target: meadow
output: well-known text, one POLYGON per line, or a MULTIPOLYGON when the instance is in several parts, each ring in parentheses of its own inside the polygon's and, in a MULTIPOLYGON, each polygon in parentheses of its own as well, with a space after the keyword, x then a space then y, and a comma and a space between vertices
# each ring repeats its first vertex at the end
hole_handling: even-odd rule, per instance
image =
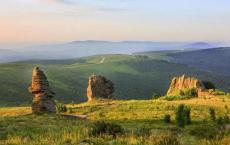
POLYGON ((46 145, 50 144, 59 145, 85 144, 102 145, 143 145, 164 145, 171 144, 194 145, 200 144, 203 145, 228 145, 230 141, 230 136, 229 131, 224 129, 218 122, 211 120, 209 110, 211 108, 215 109, 217 118, 224 116, 225 114, 229 115, 230 107, 230 96, 220 96, 216 97, 212 97, 196 98, 188 100, 168 101, 160 99, 152 100, 134 100, 124 101, 118 100, 96 101, 91 103, 71 104, 66 104, 69 111, 65 113, 54 114, 32 115, 31 112, 30 107, 17 107, 1 108, 0 111, 1 116, 0 119, 0 144, 5 144, 46 145), (101 135, 95 136, 91 135, 95 122, 104 121, 121 126, 125 131, 115 137, 111 135, 101 135), (175 111, 179 104, 183 104, 191 108, 191 115, 192 123, 182 128, 178 127, 175 118, 175 111), (71 117, 62 116, 63 114, 80 115, 86 115, 88 119, 82 119, 71 117), (162 120, 167 113, 171 116, 171 123, 166 123, 162 120))

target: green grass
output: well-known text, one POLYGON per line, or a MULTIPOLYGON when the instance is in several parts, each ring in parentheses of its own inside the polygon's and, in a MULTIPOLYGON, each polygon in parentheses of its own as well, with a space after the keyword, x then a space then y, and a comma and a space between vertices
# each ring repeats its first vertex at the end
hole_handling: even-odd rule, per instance
MULTIPOLYGON (((73 104, 66 105, 73 110, 72 115, 76 114, 88 115, 88 120, 83 120, 75 118, 68 118, 58 115, 45 114, 43 115, 32 115, 29 107, 25 108, 25 107, 0 108, 0 144, 11 144, 40 145, 52 144, 57 145, 68 144, 91 143, 97 145, 107 145, 112 143, 116 145, 128 145, 130 144, 137 145, 141 144, 146 145, 157 143, 168 140, 178 140, 181 144, 186 145, 207 144, 210 142, 218 144, 227 144, 230 139, 229 133, 225 130, 225 135, 218 139, 212 139, 208 138, 210 134, 206 130, 215 127, 218 131, 218 126, 210 120, 209 113, 209 107, 215 108, 217 116, 221 116, 230 111, 230 110, 224 106, 230 106, 230 100, 229 96, 221 96, 223 97, 201 98, 197 98, 189 100, 170 101, 158 100, 142 100, 120 101, 114 101, 110 100, 106 101, 96 101, 91 103, 73 104), (108 135, 98 136, 92 136, 91 133, 94 122, 100 121, 100 120, 120 125, 125 131, 124 133, 117 136, 117 138, 108 135), (192 124, 184 127, 186 128, 178 128, 175 122, 175 111, 179 104, 184 104, 187 106, 191 107, 191 112, 192 124), (165 114, 170 114, 172 122, 168 124, 164 123, 163 119, 165 114), (225 101, 221 100, 225 97, 225 101)), ((211 133, 219 135, 221 133, 212 131, 211 133)))
POLYGON ((34 66, 39 66, 44 70, 53 89, 57 95, 55 99, 69 103, 73 101, 76 103, 86 101, 86 90, 89 76, 93 74, 99 75, 103 75, 114 82, 116 90, 114 96, 118 99, 151 99, 154 92, 159 95, 165 95, 172 77, 181 75, 185 73, 185 74, 197 77, 203 80, 208 80, 214 82, 218 88, 219 88, 229 92, 230 78, 222 76, 220 76, 183 65, 161 60, 157 60, 150 57, 149 58, 130 55, 103 55, 99 56, 95 56, 78 59, 64 60, 36 61, 20 62, 0 64, 0 86, 1 90, 0 92, 1 106, 19 106, 28 105, 32 99, 32 95, 28 93, 27 89, 31 82, 31 71, 34 66), (99 63, 104 57, 105 59, 104 63, 99 63))

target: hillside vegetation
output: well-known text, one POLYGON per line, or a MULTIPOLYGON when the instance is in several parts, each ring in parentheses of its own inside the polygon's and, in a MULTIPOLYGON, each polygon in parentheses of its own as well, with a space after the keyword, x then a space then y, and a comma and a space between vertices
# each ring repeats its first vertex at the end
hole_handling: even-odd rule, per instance
POLYGON ((33 61, 9 63, 0 64, 0 98, 1 100, 0 105, 5 106, 26 105, 31 103, 32 95, 28 93, 27 89, 31 82, 31 77, 32 67, 39 66, 44 70, 53 89, 57 95, 55 99, 69 103, 74 102, 76 103, 86 101, 86 90, 89 76, 93 74, 102 75, 108 78, 114 82, 116 91, 115 92, 115 98, 120 99, 148 99, 153 97, 153 94, 161 95, 165 95, 170 83, 172 77, 184 74, 197 77, 202 80, 208 80, 214 83, 217 87, 226 91, 230 91, 230 78, 199 70, 185 65, 173 63, 162 60, 157 60, 151 57, 127 55, 104 55, 100 56, 95 56, 78 59, 47 61, 33 61))
POLYGON ((214 72, 219 74, 226 75, 230 76, 230 48, 213 48, 215 49, 210 49, 194 51, 182 52, 168 54, 168 56, 173 58, 172 60, 179 63, 186 64, 190 66, 196 67, 201 69, 214 72))

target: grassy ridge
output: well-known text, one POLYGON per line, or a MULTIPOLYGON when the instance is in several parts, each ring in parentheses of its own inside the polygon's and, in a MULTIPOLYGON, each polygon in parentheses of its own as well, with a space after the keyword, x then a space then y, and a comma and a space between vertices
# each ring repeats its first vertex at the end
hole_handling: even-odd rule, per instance
POLYGON ((208 80, 214 82, 217 86, 219 88, 229 91, 230 81, 230 77, 218 76, 218 75, 203 71, 184 65, 173 63, 162 60, 158 60, 141 56, 123 55, 105 55, 101 56, 96 56, 79 59, 50 61, 33 61, 12 63, 0 64, 0 98, 1 100, 0 105, 4 106, 25 105, 30 104, 32 97, 28 92, 27 89, 31 81, 31 71, 34 66, 40 66, 44 70, 53 89, 57 94, 56 99, 66 102, 81 102, 86 101, 86 90, 89 76, 93 74, 103 75, 112 80, 115 84, 116 91, 114 96, 118 99, 147 99, 152 98, 153 91, 154 92, 160 95, 164 95, 169 85, 171 78, 179 75, 186 74, 197 77, 203 80, 208 80), (104 58, 105 59, 103 63, 100 62, 104 58))

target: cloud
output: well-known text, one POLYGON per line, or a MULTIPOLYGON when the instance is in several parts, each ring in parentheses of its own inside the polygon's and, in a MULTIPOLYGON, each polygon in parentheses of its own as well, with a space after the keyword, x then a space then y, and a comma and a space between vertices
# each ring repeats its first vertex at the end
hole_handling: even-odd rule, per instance
POLYGON ((56 3, 69 4, 76 4, 76 1, 72 0, 39 0, 42 2, 52 3, 56 3))
POLYGON ((87 8, 95 11, 110 12, 119 12, 128 10, 124 8, 114 7, 108 6, 102 5, 104 6, 100 5, 83 3, 80 3, 78 0, 78 2, 75 0, 40 0, 40 1, 49 3, 64 4, 74 6, 87 8))
POLYGON ((98 10, 101 11, 114 12, 126 11, 128 9, 120 8, 112 8, 102 7, 98 7, 98 10))

